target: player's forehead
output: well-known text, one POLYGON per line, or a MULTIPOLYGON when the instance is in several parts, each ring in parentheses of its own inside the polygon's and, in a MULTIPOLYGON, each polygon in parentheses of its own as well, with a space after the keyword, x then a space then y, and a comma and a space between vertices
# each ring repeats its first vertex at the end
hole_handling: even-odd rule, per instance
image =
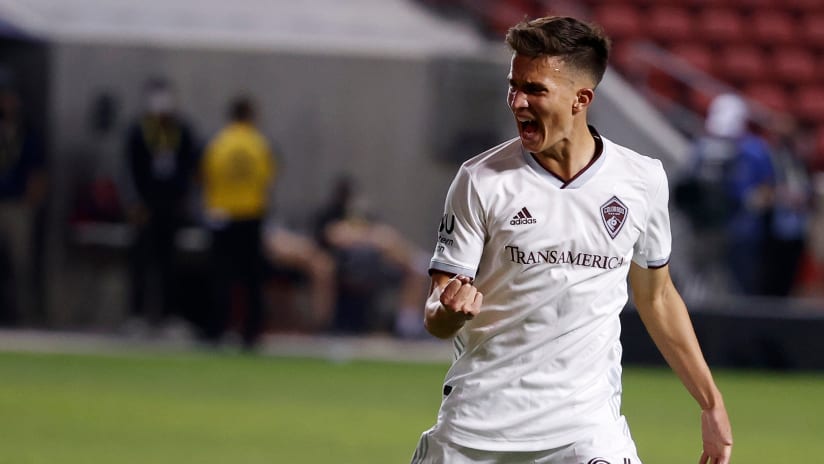
POLYGON ((533 57, 517 54, 512 55, 510 71, 508 77, 509 80, 519 83, 533 83, 560 80, 571 80, 570 71, 563 58, 558 56, 542 55, 533 57))

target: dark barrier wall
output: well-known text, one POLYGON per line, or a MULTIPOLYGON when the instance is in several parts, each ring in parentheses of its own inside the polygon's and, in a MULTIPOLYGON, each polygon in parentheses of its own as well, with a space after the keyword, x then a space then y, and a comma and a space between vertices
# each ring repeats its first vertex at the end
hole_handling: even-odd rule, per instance
MULTIPOLYGON (((798 312, 786 312, 777 307, 773 314, 762 310, 739 314, 728 312, 691 310, 691 317, 705 356, 710 366, 780 369, 824 370, 824 313, 798 312)), ((664 360, 653 344, 643 325, 637 312, 632 308, 627 308, 622 314, 622 341, 624 348, 624 360, 626 364, 663 364, 664 360)))

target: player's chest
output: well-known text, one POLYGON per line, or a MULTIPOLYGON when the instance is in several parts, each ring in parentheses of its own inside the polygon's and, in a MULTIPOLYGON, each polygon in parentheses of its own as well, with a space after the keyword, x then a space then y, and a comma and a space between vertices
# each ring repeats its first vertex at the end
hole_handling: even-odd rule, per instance
POLYGON ((645 194, 630 186, 615 182, 600 186, 588 186, 578 189, 556 189, 522 188, 491 199, 488 218, 489 242, 505 246, 510 245, 537 250, 574 250, 597 253, 616 252, 623 254, 631 250, 642 231, 648 208, 645 194))

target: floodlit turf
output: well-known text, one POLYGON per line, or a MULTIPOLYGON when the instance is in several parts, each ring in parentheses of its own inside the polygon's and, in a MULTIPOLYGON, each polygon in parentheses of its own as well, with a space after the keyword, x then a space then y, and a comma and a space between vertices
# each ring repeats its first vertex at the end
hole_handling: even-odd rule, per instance
MULTIPOLYGON (((824 374, 814 374, 716 370, 716 381, 724 394, 725 402, 733 424, 734 440, 733 462, 747 464, 778 464, 824 462, 824 374)), ((624 413, 628 418, 642 458, 647 463, 696 463, 700 455, 700 413, 696 404, 673 374, 665 369, 636 369, 625 369, 624 384, 624 413)))
MULTIPOLYGON (((288 359, 219 354, 100 356, 0 353, 0 464, 147 463, 324 463, 383 464, 408 462, 421 431, 430 426, 435 417, 445 365, 364 362, 334 363, 322 360, 288 359)), ((819 462, 824 453, 824 375, 814 375, 723 372, 718 375, 719 384, 725 392, 736 430, 735 462, 751 464, 766 463, 819 462)), ((697 463, 700 441, 697 409, 678 382, 666 369, 626 369, 625 374, 625 410, 646 463, 697 463)))

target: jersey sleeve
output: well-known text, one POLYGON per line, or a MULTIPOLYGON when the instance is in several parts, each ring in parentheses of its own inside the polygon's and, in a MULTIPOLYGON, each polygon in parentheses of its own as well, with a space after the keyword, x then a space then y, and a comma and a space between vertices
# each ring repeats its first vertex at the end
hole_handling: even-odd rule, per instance
POLYGON ((662 166, 658 161, 657 185, 652 187, 649 198, 650 205, 644 229, 634 247, 633 262, 645 268, 660 268, 669 263, 671 251, 671 239, 670 219, 668 207, 669 193, 667 178, 662 166))
POLYGON ((434 254, 430 263, 430 271, 435 270, 453 274, 459 274, 474 278, 480 261, 485 239, 485 223, 480 198, 470 175, 466 168, 462 167, 450 186, 445 203, 444 212, 439 226, 434 254))

